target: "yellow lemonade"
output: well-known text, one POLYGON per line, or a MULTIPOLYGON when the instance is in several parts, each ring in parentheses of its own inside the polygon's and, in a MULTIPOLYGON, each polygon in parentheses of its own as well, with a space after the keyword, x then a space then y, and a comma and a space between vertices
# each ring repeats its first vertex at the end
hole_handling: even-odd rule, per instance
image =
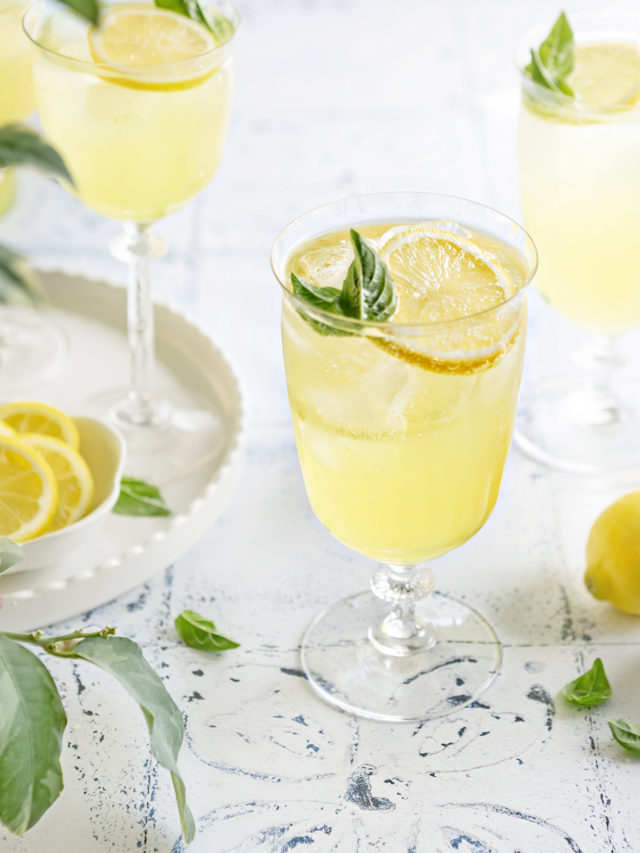
POLYGON ((585 328, 600 333, 614 334, 640 325, 640 123, 640 52, 636 42, 577 44, 574 69, 567 79, 576 97, 567 99, 524 78, 519 133, 520 181, 523 219, 539 249, 540 259, 537 286, 554 308, 585 328))
MULTIPOLYGON (((398 303, 390 323, 353 326, 349 334, 326 333, 318 316, 292 295, 285 295, 283 307, 283 347, 293 426, 307 493, 316 515, 336 538, 362 554, 398 565, 411 565, 447 552, 467 540, 483 525, 495 503, 513 429, 524 352, 526 264, 518 251, 482 233, 467 231, 453 222, 423 224, 397 223, 353 226, 386 261, 395 285, 398 303)), ((317 287, 340 287, 353 257, 348 231, 333 231, 293 247, 286 266, 286 280, 293 274, 317 287)), ((344 321, 336 321, 338 330, 349 330, 344 321)))
POLYGON ((214 31, 183 16, 145 3, 105 5, 99 30, 60 7, 25 24, 35 45, 34 72, 38 110, 46 136, 62 155, 74 179, 76 194, 93 209, 107 216, 138 222, 151 222, 180 207, 207 185, 219 165, 229 116, 232 85, 232 58, 229 42, 234 32, 234 23, 212 8, 206 7, 214 31))

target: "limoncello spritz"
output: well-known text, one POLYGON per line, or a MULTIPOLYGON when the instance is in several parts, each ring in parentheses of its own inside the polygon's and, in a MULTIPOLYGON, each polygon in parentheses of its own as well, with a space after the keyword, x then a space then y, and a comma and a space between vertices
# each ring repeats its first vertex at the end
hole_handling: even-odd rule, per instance
POLYGON ((576 360, 580 370, 568 364, 564 373, 556 360, 548 376, 539 376, 526 390, 516 435, 519 445, 533 457, 552 466, 584 473, 640 470, 640 408, 637 404, 637 378, 625 375, 617 342, 620 334, 640 327, 640 32, 640 19, 637 14, 597 12, 559 16, 548 35, 548 25, 527 35, 520 52, 522 95, 519 125, 519 166, 523 220, 541 253, 536 285, 550 305, 589 335, 576 360))
POLYGON ((34 70, 38 111, 48 139, 62 155, 74 179, 74 191, 90 207, 106 216, 138 222, 152 222, 181 207, 209 183, 221 160, 231 104, 233 69, 230 42, 235 30, 234 22, 215 7, 208 7, 211 27, 148 3, 105 3, 99 27, 94 27, 59 4, 27 14, 26 27, 35 45, 34 70))
POLYGON ((354 712, 381 719, 423 719, 448 713, 446 695, 456 663, 429 696, 414 684, 410 672, 435 671, 460 650, 459 642, 482 642, 484 650, 467 672, 456 672, 476 697, 497 671, 492 629, 473 611, 472 617, 459 602, 444 606, 456 624, 439 633, 416 613, 415 604, 432 591, 430 571, 420 565, 461 545, 483 526, 496 501, 515 420, 524 351, 526 324, 526 288, 535 268, 535 248, 525 233, 508 218, 472 202, 424 194, 387 194, 352 199, 311 212, 285 229, 274 247, 273 267, 283 287, 282 336, 285 368, 294 432, 307 495, 317 517, 341 543, 382 563, 372 579, 372 591, 338 603, 315 621, 303 641, 303 666, 315 688, 329 701, 354 712))

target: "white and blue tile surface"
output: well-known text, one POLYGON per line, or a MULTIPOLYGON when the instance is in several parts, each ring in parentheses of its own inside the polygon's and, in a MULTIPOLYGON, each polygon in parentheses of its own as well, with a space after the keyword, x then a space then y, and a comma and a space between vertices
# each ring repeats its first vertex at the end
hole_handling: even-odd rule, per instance
MULTIPOLYGON (((518 217, 516 154, 518 81, 512 58, 518 35, 542 18, 553 19, 560 7, 549 0, 241 0, 244 24, 238 40, 236 98, 226 153, 220 173, 199 199, 159 226, 172 250, 155 268, 157 296, 196 314, 239 371, 250 419, 242 479, 231 503, 204 538, 172 567, 159 566, 157 578, 110 603, 55 627, 57 632, 83 625, 112 625, 138 642, 185 714, 187 736, 180 762, 198 829, 192 853, 316 851, 414 853, 636 853, 640 850, 639 763, 621 750, 610 737, 606 720, 621 716, 640 724, 640 621, 592 600, 582 584, 585 540, 594 518, 612 499, 640 483, 613 484, 552 474, 512 451, 496 511, 476 538, 435 564, 439 589, 472 602, 493 622, 506 647, 502 674, 480 701, 442 720, 420 725, 386 725, 350 718, 317 700, 300 672, 297 648, 304 627, 325 605, 367 586, 371 565, 329 537, 306 502, 290 426, 279 342, 279 295, 269 269, 270 245, 284 223, 316 204, 354 193, 401 189, 436 191, 473 198, 518 217), (208 614, 242 646, 219 656, 197 652, 177 642, 172 619, 186 606, 208 614), (557 692, 601 655, 615 693, 605 707, 579 711, 564 705, 557 692)), ((167 853, 183 849, 170 781, 150 757, 146 726, 137 708, 111 680, 86 664, 50 660, 69 718, 63 753, 65 790, 53 809, 21 840, 0 832, 1 853, 96 853, 104 851, 167 853)), ((124 278, 105 248, 119 226, 97 217, 51 182, 24 174, 19 204, 0 223, 0 236, 41 264, 99 277, 124 278)), ((578 337, 533 296, 528 370, 567 354, 578 337)), ((625 345, 632 354, 639 338, 631 336, 625 345)))

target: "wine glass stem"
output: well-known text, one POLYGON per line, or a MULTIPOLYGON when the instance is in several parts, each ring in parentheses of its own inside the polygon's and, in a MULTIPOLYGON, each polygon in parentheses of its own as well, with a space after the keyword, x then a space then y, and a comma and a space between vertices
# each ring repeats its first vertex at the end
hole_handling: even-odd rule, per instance
POLYGON ((374 573, 371 583, 372 590, 377 597, 392 606, 390 610, 380 622, 370 626, 369 639, 380 652, 397 657, 406 657, 433 647, 437 641, 432 626, 425 624, 418 619, 416 613, 416 606, 419 601, 430 595, 434 587, 433 575, 430 569, 424 566, 415 566, 407 567, 388 564, 381 564, 374 573))
POLYGON ((590 385, 590 412, 588 418, 592 425, 606 425, 619 421, 621 416, 620 405, 613 387, 613 379, 616 370, 622 362, 617 349, 615 337, 608 335, 598 335, 594 337, 591 349, 592 379, 590 385))
POLYGON ((123 237, 118 243, 117 256, 128 263, 127 328, 131 362, 131 383, 127 398, 118 407, 118 416, 128 423, 138 426, 153 425, 157 419, 150 389, 154 370, 154 318, 151 291, 151 264, 154 242, 151 226, 145 223, 125 223, 123 237))

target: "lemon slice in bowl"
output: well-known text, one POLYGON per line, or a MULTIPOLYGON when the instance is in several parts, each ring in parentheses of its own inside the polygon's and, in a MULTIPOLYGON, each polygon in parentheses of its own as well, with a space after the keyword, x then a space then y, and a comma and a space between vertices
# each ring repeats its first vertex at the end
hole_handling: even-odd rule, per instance
POLYGON ((393 318, 394 324, 416 327, 415 335, 385 334, 373 340, 399 357, 433 370, 467 373, 485 369, 508 349, 517 332, 511 312, 491 311, 510 299, 516 292, 515 284, 493 253, 469 236, 463 229, 445 230, 446 223, 426 223, 395 227, 380 239, 379 252, 388 267, 397 290, 398 306, 393 318))
POLYGON ((0 536, 6 536, 17 542, 23 542, 41 534, 49 527, 56 511, 58 500, 58 492, 56 480, 50 467, 38 452, 17 438, 0 436, 0 536))
POLYGON ((57 484, 58 496, 57 508, 46 531, 48 533, 70 525, 84 516, 89 508, 93 495, 94 487, 92 475, 86 463, 80 454, 66 443, 54 437, 33 433, 26 433, 20 437, 24 443, 41 455, 52 471, 57 484))
POLYGON ((18 434, 29 433, 37 433, 54 437, 63 441, 75 450, 79 448, 79 441, 78 430, 71 419, 58 409, 39 402, 22 401, 8 403, 0 406, 0 419, 18 434))
POLYGON ((14 436, 17 432, 4 421, 0 419, 0 436, 14 436))
POLYGON ((191 60, 195 60, 216 48, 219 43, 204 25, 185 16, 158 7, 133 5, 117 8, 104 15, 99 28, 91 27, 88 35, 90 51, 95 62, 129 75, 139 72, 142 76, 136 78, 131 76, 111 78, 114 82, 134 88, 165 90, 191 87, 210 75, 215 70, 209 67, 203 75, 202 67, 195 67, 190 75, 181 76, 180 70, 162 67, 191 60))

